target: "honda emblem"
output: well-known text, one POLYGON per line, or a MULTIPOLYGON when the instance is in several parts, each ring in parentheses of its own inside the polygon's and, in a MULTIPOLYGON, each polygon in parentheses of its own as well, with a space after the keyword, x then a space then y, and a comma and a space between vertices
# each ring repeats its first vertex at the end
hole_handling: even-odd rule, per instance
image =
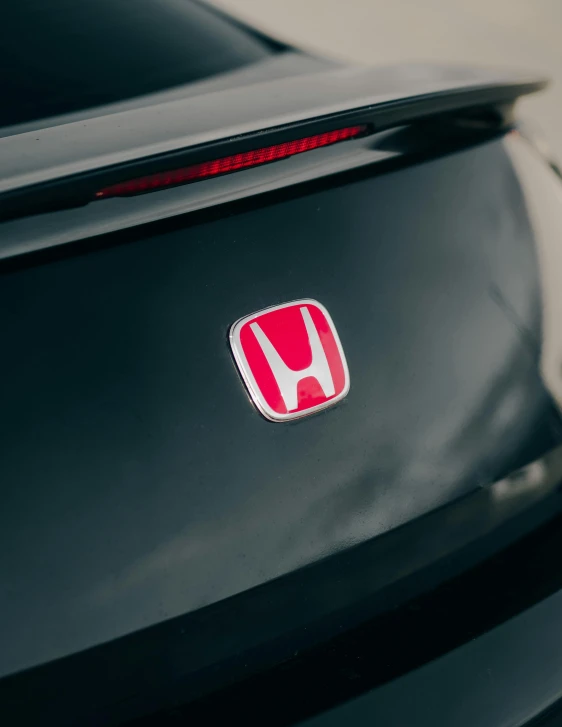
POLYGON ((278 422, 300 418, 331 406, 347 396, 350 385, 348 367, 338 334, 327 310, 317 301, 306 299, 274 306, 246 316, 235 323, 230 329, 230 343, 235 361, 251 397, 260 412, 270 420, 278 422))

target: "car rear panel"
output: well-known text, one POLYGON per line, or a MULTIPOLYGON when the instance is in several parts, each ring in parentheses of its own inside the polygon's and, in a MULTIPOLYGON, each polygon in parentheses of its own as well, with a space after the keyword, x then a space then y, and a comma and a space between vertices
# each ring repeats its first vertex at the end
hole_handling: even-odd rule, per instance
MULTIPOLYGON (((312 717, 314 724, 448 722, 513 727, 540 714, 552 718, 561 700, 556 633, 562 575, 557 565, 562 544, 562 428, 555 402, 562 403, 559 271, 562 188, 555 170, 516 130, 516 99, 546 86, 534 76, 452 66, 402 65, 370 69, 343 65, 289 48, 197 2, 143 0, 79 8, 67 0, 20 0, 0 31, 7 53, 0 81, 6 102, 0 119, 0 723, 8 725, 169 727, 188 724, 235 724, 286 727, 312 717), (350 368, 334 406, 294 421, 270 421, 257 410, 239 374, 229 345, 233 322, 293 301, 318 301, 317 320, 335 324, 332 343, 341 371, 350 368), (142 191, 157 178, 160 191, 106 200, 108 191, 142 191), (193 169, 213 169, 213 178, 194 180, 193 169), (314 141, 335 134, 342 142, 324 147, 314 141)), ((273 420, 282 415, 255 395, 254 399, 273 420)))
POLYGON ((534 239, 521 189, 503 141, 498 139, 386 174, 337 178, 320 190, 301 189, 274 199, 265 198, 225 215, 216 209, 195 223, 188 217, 98 241, 92 249, 67 252, 51 260, 30 258, 4 270, 0 292, 2 409, 0 418, 2 449, 1 570, 7 586, 2 608, 0 669, 6 675, 74 653, 214 603, 370 539, 486 485, 539 456, 557 442, 557 418, 538 372, 541 330, 540 283, 534 239), (234 367, 226 337, 235 320, 265 307, 301 298, 315 298, 327 308, 338 330, 350 370, 351 390, 346 399, 330 410, 294 423, 267 422, 254 408, 234 367))

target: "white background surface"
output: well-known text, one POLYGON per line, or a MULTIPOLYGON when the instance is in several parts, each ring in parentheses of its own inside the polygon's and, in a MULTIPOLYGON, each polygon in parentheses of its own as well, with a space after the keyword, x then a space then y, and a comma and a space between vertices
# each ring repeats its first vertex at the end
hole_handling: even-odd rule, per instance
POLYGON ((533 71, 553 78, 553 84, 548 91, 520 103, 520 114, 542 130, 556 157, 562 161, 562 0, 212 0, 214 4, 282 40, 341 59, 370 64, 381 64, 410 61, 432 61, 475 64, 533 71))

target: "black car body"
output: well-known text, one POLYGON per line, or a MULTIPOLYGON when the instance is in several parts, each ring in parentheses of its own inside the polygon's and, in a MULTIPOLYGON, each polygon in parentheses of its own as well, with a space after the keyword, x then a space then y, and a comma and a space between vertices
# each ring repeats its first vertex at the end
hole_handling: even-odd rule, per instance
POLYGON ((539 78, 452 67, 410 66, 370 69, 343 66, 290 49, 190 0, 139 3, 133 20, 126 2, 84 4, 25 2, 6 12, 0 47, 5 52, 0 137, 0 440, 1 536, 0 701, 2 724, 91 725, 244 724, 345 724, 520 725, 551 709, 562 695, 562 643, 559 637, 562 451, 559 318, 561 188, 556 166, 541 156, 516 122, 515 100, 545 85, 539 78), (323 302, 334 319, 349 366, 351 391, 337 406, 294 422, 271 423, 252 406, 227 345, 230 327, 241 317, 279 303, 310 298, 323 302), (351 127, 362 131, 348 140, 186 184, 163 182, 170 173, 351 127), (138 179, 159 180, 153 191, 134 185, 138 179))

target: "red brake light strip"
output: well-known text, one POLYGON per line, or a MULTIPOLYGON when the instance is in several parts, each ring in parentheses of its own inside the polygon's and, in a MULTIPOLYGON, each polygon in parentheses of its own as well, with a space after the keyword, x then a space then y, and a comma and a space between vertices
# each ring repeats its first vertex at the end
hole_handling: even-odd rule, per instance
POLYGON ((300 139, 273 145, 169 171, 161 172, 122 182, 101 189, 94 195, 97 199, 121 196, 128 196, 204 179, 286 158, 293 155, 356 137, 364 133, 367 129, 367 125, 356 125, 318 134, 300 139))

